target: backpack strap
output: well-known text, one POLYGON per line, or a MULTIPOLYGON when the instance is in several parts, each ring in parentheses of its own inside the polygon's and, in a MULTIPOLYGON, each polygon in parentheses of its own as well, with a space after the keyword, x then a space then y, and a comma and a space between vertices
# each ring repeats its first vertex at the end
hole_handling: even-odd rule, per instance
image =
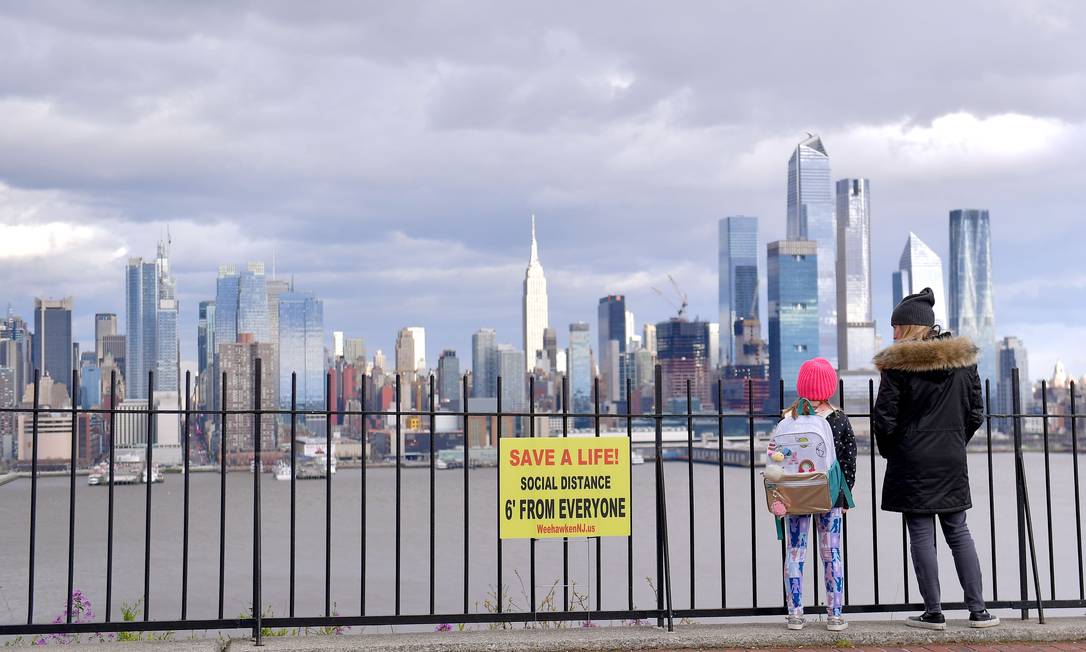
POLYGON ((796 413, 804 415, 815 415, 816 413, 811 402, 805 398, 800 398, 796 407, 796 413))
POLYGON ((828 472, 828 476, 830 487, 830 493, 833 498, 832 503, 835 505, 839 496, 843 494, 846 499, 846 505, 850 508, 855 508, 855 503, 846 479, 838 461, 836 459, 828 472))

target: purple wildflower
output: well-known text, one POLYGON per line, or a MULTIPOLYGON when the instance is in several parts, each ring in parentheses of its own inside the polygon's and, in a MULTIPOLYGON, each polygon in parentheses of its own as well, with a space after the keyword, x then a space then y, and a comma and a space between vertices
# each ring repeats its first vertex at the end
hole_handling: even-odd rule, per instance
POLYGON ((435 629, 436 632, 445 632, 452 631, 452 625, 448 623, 443 623, 438 625, 435 629))

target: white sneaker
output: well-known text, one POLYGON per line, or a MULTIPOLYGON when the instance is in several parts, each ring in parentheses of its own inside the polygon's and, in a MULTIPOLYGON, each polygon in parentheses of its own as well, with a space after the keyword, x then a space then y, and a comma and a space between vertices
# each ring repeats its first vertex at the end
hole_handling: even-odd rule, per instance
POLYGON ((792 630, 800 630, 804 629, 806 622, 805 618, 801 616, 788 616, 786 621, 786 625, 787 629, 792 630))
POLYGON ((827 622, 827 630, 835 632, 843 631, 848 628, 848 623, 840 616, 834 616, 832 617, 828 617, 827 622))

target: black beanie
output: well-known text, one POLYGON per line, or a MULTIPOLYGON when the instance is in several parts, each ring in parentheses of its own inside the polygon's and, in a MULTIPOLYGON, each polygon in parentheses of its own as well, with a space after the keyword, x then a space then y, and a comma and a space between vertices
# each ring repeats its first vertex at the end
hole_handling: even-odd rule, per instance
POLYGON ((930 288, 925 288, 918 293, 907 296, 896 306, 892 313, 891 324, 895 326, 918 325, 931 327, 935 326, 935 320, 933 307, 935 302, 934 292, 930 288))

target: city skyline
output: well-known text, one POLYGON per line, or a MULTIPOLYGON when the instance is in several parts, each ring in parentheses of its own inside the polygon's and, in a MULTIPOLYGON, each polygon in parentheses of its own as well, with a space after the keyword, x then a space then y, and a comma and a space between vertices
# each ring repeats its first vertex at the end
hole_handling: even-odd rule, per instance
POLYGON ((407 41, 341 39, 326 23, 302 21, 289 8, 251 8, 253 19, 282 31, 282 40, 246 27, 238 8, 209 8, 203 22, 148 8, 158 39, 107 8, 62 19, 46 7, 5 13, 4 60, 19 65, 5 100, 9 119, 0 128, 9 155, 0 164, 0 279, 18 313, 28 320, 34 296, 75 297, 74 335, 87 348, 95 311, 124 315, 119 268, 130 255, 147 255, 171 226, 183 360, 197 361, 194 337, 198 302, 214 297, 214 267, 227 261, 274 260, 282 277, 294 275, 325 301, 325 322, 390 353, 397 330, 407 323, 427 326, 431 358, 446 347, 465 352, 475 329, 493 326, 502 342, 520 342, 519 278, 523 271, 524 218, 534 212, 547 263, 550 323, 564 343, 568 323, 589 318, 597 297, 622 293, 641 323, 656 323, 672 311, 650 291, 672 274, 691 298, 690 315, 717 319, 715 235, 720 216, 759 215, 759 260, 767 243, 785 237, 784 169, 789 153, 807 132, 819 133, 833 158, 833 178, 869 177, 876 189, 872 230, 873 316, 886 342, 891 281, 909 230, 947 260, 946 212, 957 207, 985 206, 992 216, 997 337, 1016 335, 1028 346, 1035 377, 1061 357, 1075 373, 1086 368, 1086 353, 1069 346, 1086 335, 1086 308, 1065 299, 1086 288, 1075 254, 1082 189, 1071 173, 1082 168, 1086 128, 1073 71, 1084 62, 1075 34, 1085 11, 1077 6, 979 11, 985 5, 966 2, 943 8, 939 29, 964 22, 989 34, 989 46, 964 53, 938 38, 921 54, 908 44, 910 29, 930 33, 930 5, 914 4, 894 11, 859 5, 838 12, 803 6, 773 18, 793 37, 752 40, 771 14, 758 7, 693 7, 678 51, 675 25, 651 25, 634 17, 619 30, 599 12, 557 8, 549 15, 500 11, 469 40, 450 27, 464 20, 456 3, 432 9, 427 20, 399 7, 377 16, 360 7, 342 25, 391 34, 393 24, 424 37, 407 41), (332 73, 324 57, 300 41, 303 30, 314 42, 341 49, 343 69, 332 73), (235 61, 275 71, 258 89, 235 61), (1026 42, 1030 56, 1009 69, 989 52, 1021 52, 1026 42), (89 90, 106 75, 117 84, 108 98, 89 90), (198 35, 215 47, 194 50, 183 45, 198 35), (869 94, 853 95, 858 78, 875 85, 869 94), (801 55, 811 64, 799 77, 792 63, 801 55), (750 59, 742 69, 719 62, 750 59), (145 49, 132 59, 131 38, 145 49), (346 73, 357 84, 332 84, 346 73), (32 80, 55 79, 47 90, 32 80))

